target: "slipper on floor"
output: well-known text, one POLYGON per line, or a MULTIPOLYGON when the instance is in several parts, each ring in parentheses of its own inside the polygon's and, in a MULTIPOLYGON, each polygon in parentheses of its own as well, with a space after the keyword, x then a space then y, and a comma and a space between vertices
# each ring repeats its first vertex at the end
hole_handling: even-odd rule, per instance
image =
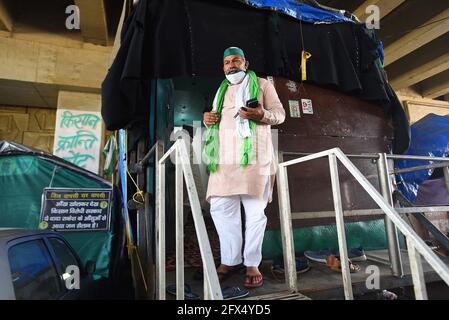
MULTIPOLYGON (((335 256, 331 255, 326 258, 326 263, 332 270, 336 271, 341 272, 341 262, 339 258, 335 256)), ((360 271, 361 270, 360 266, 351 262, 351 260, 348 260, 350 273, 355 273, 360 271)))
POLYGON ((261 273, 261 277, 260 281, 259 281, 255 283, 252 281, 255 276, 247 275, 245 277, 244 287, 247 288, 257 288, 263 286, 263 281, 264 283, 263 276, 261 273))
MULTIPOLYGON (((200 296, 192 291, 191 287, 187 284, 185 284, 184 287, 184 296, 186 300, 200 300, 200 296)), ((176 284, 171 284, 166 287, 166 291, 171 294, 176 296, 176 284)))
POLYGON ((231 300, 241 298, 246 296, 249 295, 249 291, 243 288, 238 287, 234 286, 235 287, 226 287, 222 289, 222 293, 224 301, 225 300, 231 300))
MULTIPOLYGON (((300 274, 306 272, 311 269, 307 259, 300 257, 295 257, 296 270, 297 274, 300 274)), ((284 263, 283 258, 278 258, 273 261, 273 263, 271 267, 272 272, 279 275, 284 274, 285 270, 284 269, 284 263)))

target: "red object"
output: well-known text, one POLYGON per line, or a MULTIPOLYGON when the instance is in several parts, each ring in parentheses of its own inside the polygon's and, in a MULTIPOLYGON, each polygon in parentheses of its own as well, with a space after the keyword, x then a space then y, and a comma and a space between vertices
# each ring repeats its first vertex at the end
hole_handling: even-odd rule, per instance
POLYGON ((253 284, 252 279, 257 276, 254 276, 246 275, 245 281, 244 283, 244 287, 247 288, 257 288, 263 286, 263 275, 260 276, 262 276, 259 282, 254 283, 253 284))

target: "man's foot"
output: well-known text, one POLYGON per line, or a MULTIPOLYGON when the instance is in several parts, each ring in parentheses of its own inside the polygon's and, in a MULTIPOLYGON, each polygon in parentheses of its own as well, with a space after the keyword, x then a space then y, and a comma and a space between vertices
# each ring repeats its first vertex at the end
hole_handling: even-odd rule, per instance
POLYGON ((245 279, 244 286, 247 288, 254 288, 261 287, 263 284, 263 276, 260 272, 257 267, 247 267, 246 277, 245 279))
POLYGON ((237 273, 244 268, 243 264, 239 264, 234 266, 230 266, 222 264, 220 264, 220 265, 217 269, 217 274, 220 281, 220 282, 224 281, 231 275, 237 273))
POLYGON ((219 264, 221 265, 217 268, 217 274, 220 282, 221 281, 227 280, 225 279, 228 278, 230 271, 229 271, 231 267, 223 264, 219 264))

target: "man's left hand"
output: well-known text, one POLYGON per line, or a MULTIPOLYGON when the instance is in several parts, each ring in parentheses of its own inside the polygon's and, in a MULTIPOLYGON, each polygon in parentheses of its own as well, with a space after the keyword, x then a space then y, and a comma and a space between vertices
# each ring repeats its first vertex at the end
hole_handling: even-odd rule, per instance
POLYGON ((241 118, 246 119, 258 121, 262 120, 262 119, 264 115, 264 111, 260 103, 259 103, 257 108, 246 108, 245 107, 246 111, 242 109, 239 110, 239 114, 241 118))

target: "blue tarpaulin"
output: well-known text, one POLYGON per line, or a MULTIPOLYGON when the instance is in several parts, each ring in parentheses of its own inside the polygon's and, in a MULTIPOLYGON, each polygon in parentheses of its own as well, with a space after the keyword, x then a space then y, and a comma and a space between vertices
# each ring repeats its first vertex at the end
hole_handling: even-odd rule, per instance
MULTIPOLYGON (((411 143, 409 148, 405 154, 410 155, 444 157, 449 157, 449 116, 439 116, 434 114, 431 113, 411 126, 411 143)), ((428 179, 432 175, 433 169, 423 170, 399 174, 396 177, 399 189, 406 198, 412 202, 415 202, 417 192, 419 185, 428 179)), ((431 164, 431 161, 401 160, 395 161, 395 168, 400 169, 408 168, 418 166, 431 164)))
POLYGON ((262 9, 268 9, 281 12, 300 20, 311 23, 330 23, 347 22, 356 23, 353 20, 345 16, 337 10, 327 10, 309 5, 293 0, 243 0, 243 2, 255 7, 262 9))

